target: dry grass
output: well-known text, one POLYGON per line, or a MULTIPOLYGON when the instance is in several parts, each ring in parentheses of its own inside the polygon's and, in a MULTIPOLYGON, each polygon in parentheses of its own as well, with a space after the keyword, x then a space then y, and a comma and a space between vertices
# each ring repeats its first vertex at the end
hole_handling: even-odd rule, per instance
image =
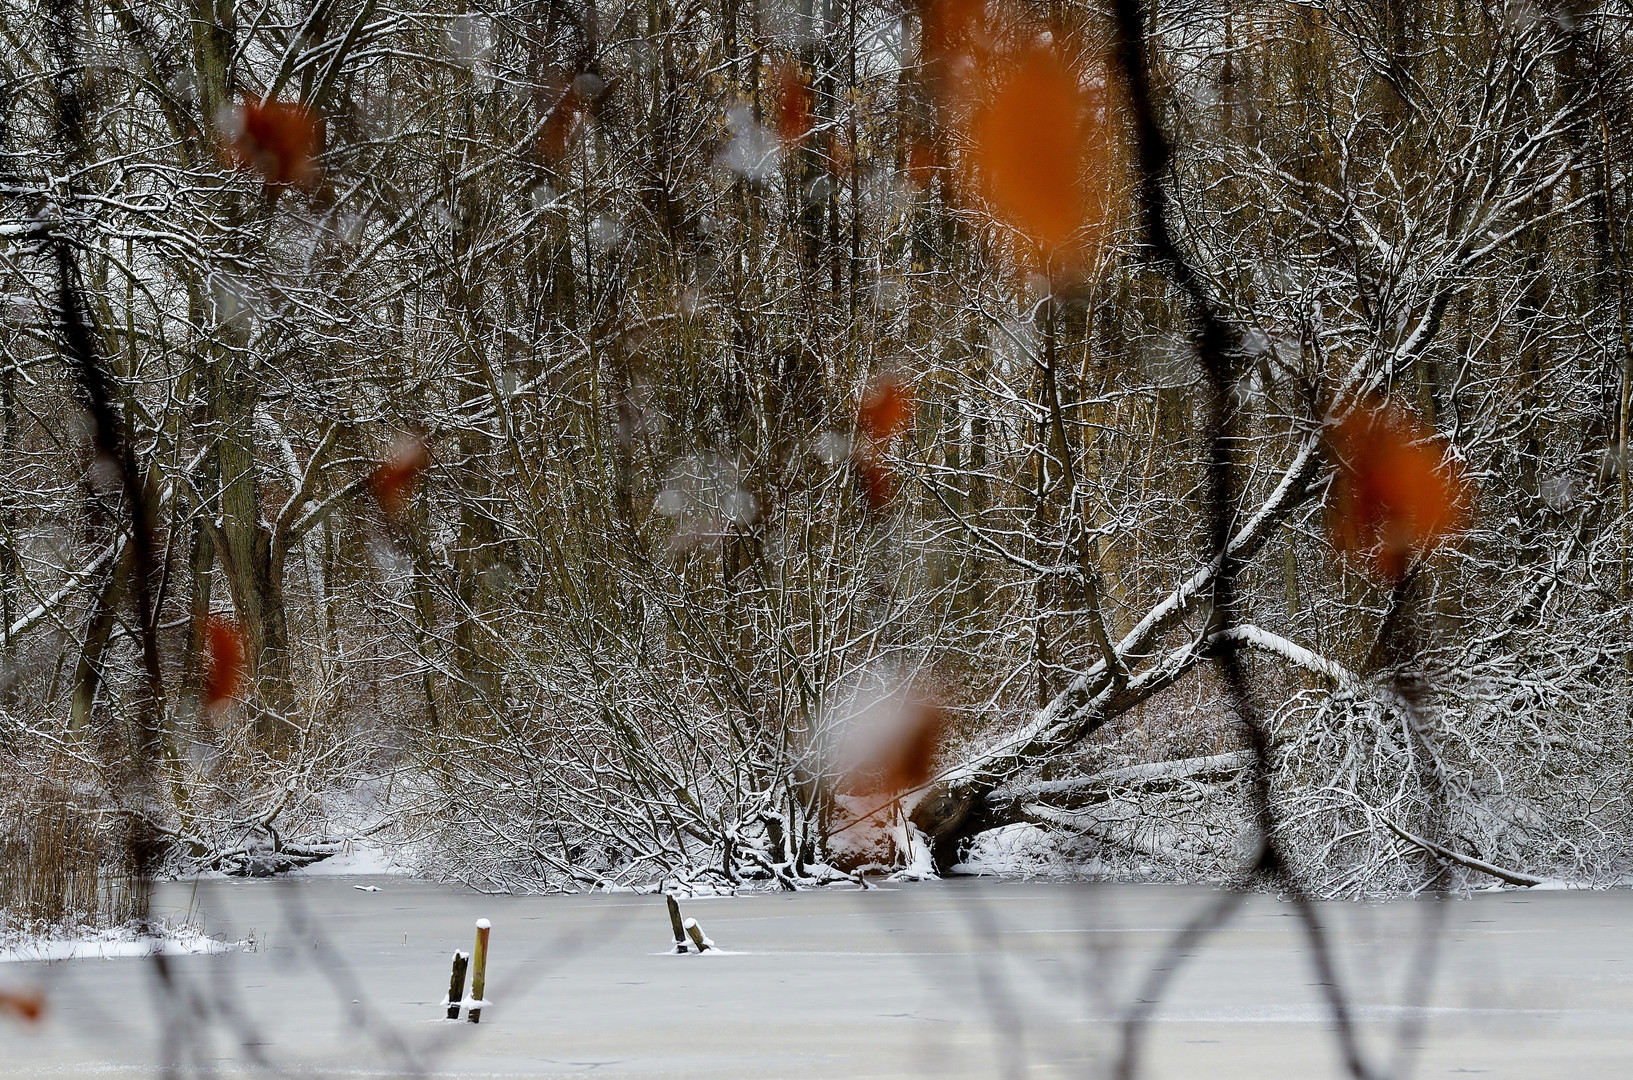
POLYGON ((22 761, 6 762, 3 771, 11 773, 0 806, 0 926, 23 929, 120 925, 134 916, 132 891, 119 867, 122 845, 97 810, 95 794, 80 794, 60 766, 31 770, 22 761))

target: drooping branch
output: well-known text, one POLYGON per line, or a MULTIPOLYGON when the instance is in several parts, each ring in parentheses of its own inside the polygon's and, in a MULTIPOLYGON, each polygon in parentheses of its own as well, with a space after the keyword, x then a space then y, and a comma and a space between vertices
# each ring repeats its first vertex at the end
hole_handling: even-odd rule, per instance
MULTIPOLYGON (((1062 752, 1164 688, 1203 659, 1203 651, 1191 646, 1172 651, 1160 648, 1164 638, 1213 593, 1215 579, 1228 562, 1218 554, 1150 609, 1115 646, 1116 654, 1130 674, 1120 686, 1101 661, 1075 678, 1019 731, 954 765, 916 800, 913 821, 938 844, 938 857, 950 860, 958 843, 980 819, 977 812, 987 793, 1025 769, 1062 752)), ((1301 443, 1272 492, 1231 538, 1227 552, 1235 564, 1254 557, 1292 511, 1320 489, 1315 482, 1321 462, 1318 439, 1311 435, 1301 443)))
POLYGON ((1528 887, 1544 884, 1547 879, 1502 867, 1459 852, 1416 835, 1400 827, 1388 818, 1380 818, 1388 829, 1402 839, 1420 848, 1441 860, 1450 862, 1497 878, 1509 884, 1528 887))

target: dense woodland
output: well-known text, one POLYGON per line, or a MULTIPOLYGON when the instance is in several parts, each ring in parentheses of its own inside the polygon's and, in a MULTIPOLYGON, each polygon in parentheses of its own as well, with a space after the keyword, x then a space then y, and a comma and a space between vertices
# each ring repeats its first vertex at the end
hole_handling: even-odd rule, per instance
POLYGON ((1234 641, 1270 728, 1277 831, 1313 890, 1331 895, 1426 887, 1443 871, 1612 880, 1629 869, 1629 482, 1632 116, 1625 4, 1149 1, 1144 10, 1156 118, 1171 144, 1165 221, 1233 338, 1228 449, 1239 612, 1224 630, 1212 611, 1207 384, 1184 299, 1149 255, 1111 10, 1092 3, 655 0, 397 6, 392 0, 90 0, 64 7, 0 0, 0 902, 48 919, 105 905, 135 829, 158 839, 165 869, 261 872, 306 863, 366 837, 437 873, 503 889, 821 881, 869 867, 951 869, 980 834, 1053 838, 1057 869, 1215 879, 1235 873, 1248 838, 1245 744, 1209 650, 1234 641), (1345 527, 1343 424, 1385 414, 1438 478, 1457 477, 1459 530, 1390 563, 1345 527), (61 272, 76 284, 139 476, 135 489, 94 442, 65 348, 61 272), (142 620, 158 630, 159 720, 143 733, 142 620), (132 534, 131 491, 144 495, 157 547, 144 562, 132 534))

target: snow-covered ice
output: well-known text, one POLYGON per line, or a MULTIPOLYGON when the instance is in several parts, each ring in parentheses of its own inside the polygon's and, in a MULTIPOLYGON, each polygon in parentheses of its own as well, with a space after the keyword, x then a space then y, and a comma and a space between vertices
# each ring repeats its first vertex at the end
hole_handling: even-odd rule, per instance
MULTIPOLYGON (((664 900, 658 895, 491 896, 403 877, 364 879, 324 877, 265 881, 214 880, 161 887, 159 913, 178 919, 190 911, 215 935, 256 944, 227 954, 176 956, 167 963, 197 1041, 165 1042, 155 1018, 174 1015, 148 961, 6 965, 0 987, 39 987, 47 996, 46 1019, 26 1029, 0 1017, 0 1078, 144 1075, 168 1045, 184 1047, 222 1077, 257 1073, 256 1055, 289 1074, 657 1078, 1103 1076, 1121 1010, 1176 930, 1218 894, 1200 886, 963 880, 682 899, 721 948, 677 957, 664 900), (451 951, 470 948, 477 918, 493 923, 482 1024, 445 1021, 451 951)), ((1499 891, 1446 903, 1440 972, 1425 1003, 1405 989, 1430 903, 1321 904, 1367 1046, 1385 1048, 1406 1017, 1426 1023, 1416 1075, 1625 1077, 1633 1060, 1633 891, 1499 891)), ((1157 1080, 1341 1074, 1294 909, 1274 896, 1256 895, 1183 966, 1151 1032, 1147 1076, 1157 1080)))
POLYGON ((193 926, 175 929, 166 928, 156 936, 142 936, 129 929, 115 929, 64 936, 37 938, 14 937, 0 942, 0 963, 55 962, 76 959, 117 959, 152 956, 161 952, 167 956, 183 956, 224 952, 238 947, 240 943, 206 935, 193 926))

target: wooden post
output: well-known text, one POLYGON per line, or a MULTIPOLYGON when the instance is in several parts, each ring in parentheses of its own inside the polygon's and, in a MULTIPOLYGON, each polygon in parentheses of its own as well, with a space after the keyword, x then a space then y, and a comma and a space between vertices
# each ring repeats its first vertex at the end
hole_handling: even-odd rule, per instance
POLYGON ((697 949, 699 953, 707 951, 714 946, 713 942, 705 936, 696 920, 688 917, 684 922, 684 929, 697 949))
POLYGON ((447 1019, 458 1019, 466 976, 468 960, 468 955, 460 950, 453 954, 451 975, 447 1000, 447 1019))
POLYGON ((484 1002, 485 984, 485 971, 488 953, 490 923, 486 918, 477 920, 472 981, 472 1002, 467 1015, 470 1022, 479 1023, 484 1002))
POLYGON ((685 931, 679 906, 675 897, 671 894, 666 894, 667 907, 675 942, 675 952, 682 954, 687 952, 687 935, 685 931))

